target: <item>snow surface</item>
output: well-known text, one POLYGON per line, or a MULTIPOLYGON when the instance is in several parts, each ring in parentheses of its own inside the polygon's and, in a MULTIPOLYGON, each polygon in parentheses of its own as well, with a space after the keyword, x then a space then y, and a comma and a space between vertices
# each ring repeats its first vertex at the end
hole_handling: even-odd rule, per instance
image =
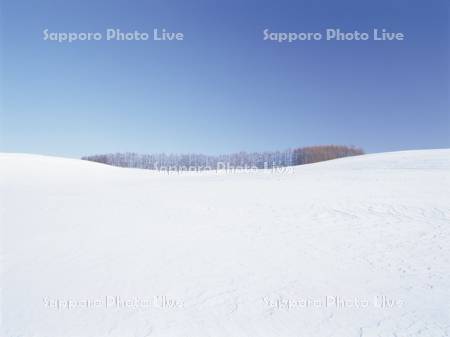
POLYGON ((428 336, 450 336, 450 149, 373 154, 302 166, 283 172, 217 172, 173 174, 111 167, 79 160, 20 154, 0 154, 1 286, 1 337, 103 337, 183 336, 187 337, 256 336, 344 336, 428 336))

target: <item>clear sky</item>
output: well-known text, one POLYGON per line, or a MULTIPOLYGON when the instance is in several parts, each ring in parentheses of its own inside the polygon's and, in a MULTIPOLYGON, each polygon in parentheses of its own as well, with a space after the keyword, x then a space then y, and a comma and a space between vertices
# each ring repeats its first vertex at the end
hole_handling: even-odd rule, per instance
POLYGON ((240 151, 280 150, 291 147, 330 143, 361 146, 369 153, 405 149, 450 147, 449 76, 449 6, 447 0, 414 1, 379 0, 369 1, 303 0, 250 1, 240 0, 213 1, 159 0, 42 0, 38 1, 2 0, 2 5, 0 151, 36 153, 75 157, 98 153, 129 151, 145 153, 160 152, 198 152, 213 154, 240 151), (285 43, 263 40, 263 31, 266 27, 273 32, 322 32, 328 28, 339 28, 343 31, 371 32, 376 28, 405 33, 406 41, 308 41, 285 43), (103 32, 108 28, 151 33, 155 28, 184 33, 184 41, 91 41, 64 43, 42 40, 45 28, 52 32, 103 32))

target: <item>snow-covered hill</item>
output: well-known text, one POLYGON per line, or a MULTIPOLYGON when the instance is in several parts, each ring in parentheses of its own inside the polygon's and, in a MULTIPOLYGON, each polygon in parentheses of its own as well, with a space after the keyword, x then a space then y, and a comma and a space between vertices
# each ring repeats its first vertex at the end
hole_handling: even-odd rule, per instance
POLYGON ((425 150, 374 154, 302 166, 283 172, 217 172, 173 174, 111 167, 85 161, 19 154, 0 154, 1 288, 1 337, 96 337, 193 336, 234 337, 281 336, 285 337, 358 336, 450 336, 450 150, 425 150))

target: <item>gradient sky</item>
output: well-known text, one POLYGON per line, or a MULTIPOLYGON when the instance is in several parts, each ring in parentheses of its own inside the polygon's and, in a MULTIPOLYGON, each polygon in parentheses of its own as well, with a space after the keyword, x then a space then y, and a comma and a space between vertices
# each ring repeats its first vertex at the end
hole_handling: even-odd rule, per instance
POLYGON ((38 1, 2 0, 2 8, 0 151, 47 154, 74 157, 97 153, 129 151, 145 153, 158 152, 199 152, 213 154, 240 151, 280 150, 291 147, 331 143, 360 146, 369 152, 409 149, 450 147, 448 1, 397 1, 393 0, 359 1, 314 0, 302 1, 254 1, 118 0, 44 0, 38 1), (404 42, 361 41, 357 42, 306 41, 287 44, 263 41, 264 28, 274 31, 313 32, 333 28, 371 32, 374 27, 407 34, 404 42), (114 42, 100 41, 65 43, 43 41, 42 31, 47 28, 54 32, 103 32, 108 28, 151 32, 155 28, 184 32, 185 40, 181 42, 114 42))

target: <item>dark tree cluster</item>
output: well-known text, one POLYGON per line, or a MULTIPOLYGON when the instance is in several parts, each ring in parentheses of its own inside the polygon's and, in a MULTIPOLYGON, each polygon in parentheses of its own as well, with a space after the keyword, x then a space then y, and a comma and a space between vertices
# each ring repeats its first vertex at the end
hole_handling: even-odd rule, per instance
POLYGON ((294 149, 293 154, 294 165, 298 165, 312 163, 345 157, 352 156, 361 155, 365 152, 360 148, 344 146, 336 145, 326 145, 324 146, 314 146, 299 148, 294 149))
POLYGON ((192 170, 196 171, 203 170, 212 170, 224 168, 258 168, 258 169, 299 165, 317 162, 344 157, 359 155, 365 153, 362 149, 348 146, 330 145, 323 145, 321 146, 316 146, 288 149, 284 151, 262 152, 243 152, 221 155, 187 154, 164 154, 166 153, 152 154, 122 153, 101 154, 82 157, 83 160, 93 161, 114 166, 158 170, 172 170, 183 171, 192 170))

